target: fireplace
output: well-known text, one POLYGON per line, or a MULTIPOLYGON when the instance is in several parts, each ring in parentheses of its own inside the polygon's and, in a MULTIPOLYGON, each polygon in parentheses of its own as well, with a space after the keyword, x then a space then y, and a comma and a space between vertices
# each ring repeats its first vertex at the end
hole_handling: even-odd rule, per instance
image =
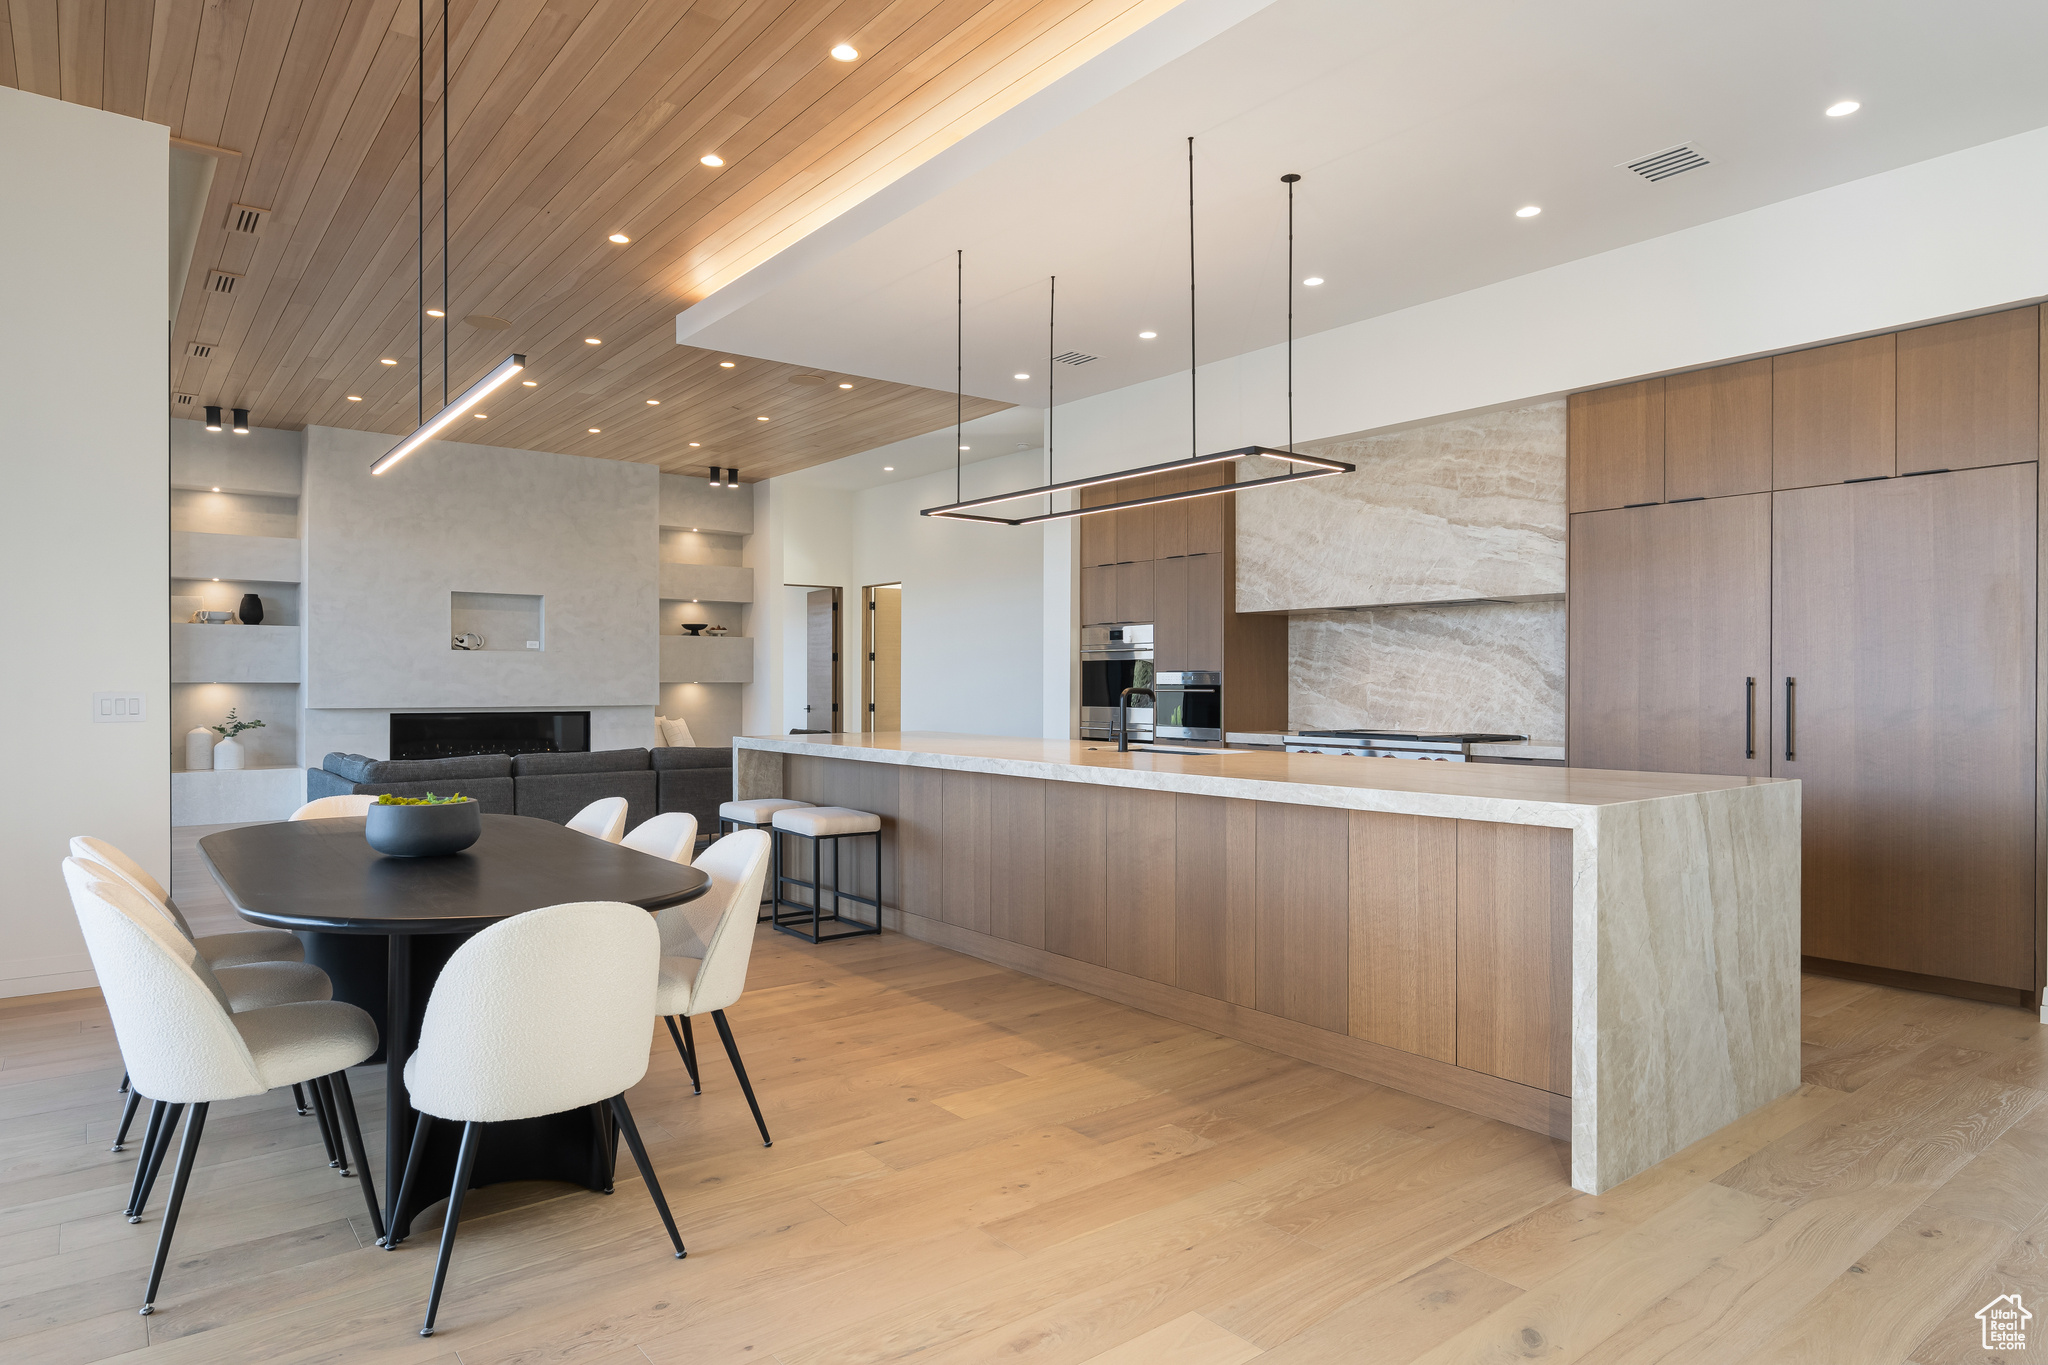
POLYGON ((390 715, 389 757, 395 760, 443 758, 475 755, 589 751, 589 711, 542 711, 534 712, 399 713, 390 715))

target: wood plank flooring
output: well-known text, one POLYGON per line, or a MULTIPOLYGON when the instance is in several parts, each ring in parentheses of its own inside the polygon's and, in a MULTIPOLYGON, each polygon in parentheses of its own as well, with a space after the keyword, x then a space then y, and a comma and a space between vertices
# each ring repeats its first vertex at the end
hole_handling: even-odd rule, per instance
MULTIPOLYGON (((2002 1293, 2048 1302, 2048 1055, 2039 1023, 2018 1010, 1812 977, 1806 982, 1806 1085, 1597 1199, 1569 1190, 1563 1144, 892 935, 817 948, 765 933, 733 1022, 777 1142, 763 1150, 724 1059, 708 1057, 706 1093, 694 1098, 665 1036, 632 1100, 691 1253, 676 1263, 639 1182, 622 1177, 613 1198, 546 1184, 487 1188, 471 1197, 436 1337, 416 1336, 434 1250, 431 1226, 395 1254, 373 1248, 355 1187, 325 1166, 314 1125, 277 1097, 216 1106, 155 1316, 135 1312, 159 1221, 120 1218, 135 1153, 110 1154, 120 1060, 95 992, 0 1003, 0 1360, 27 1362, 421 1362, 425 1365, 637 1365, 1029 1362, 1033 1365, 1303 1365, 1344 1362, 1984 1362, 1975 1311, 2002 1293)), ((355 1087, 372 1152, 381 1153, 381 1083, 365 1073, 355 1087)), ((225 909, 187 874, 180 899, 204 930, 225 909)))

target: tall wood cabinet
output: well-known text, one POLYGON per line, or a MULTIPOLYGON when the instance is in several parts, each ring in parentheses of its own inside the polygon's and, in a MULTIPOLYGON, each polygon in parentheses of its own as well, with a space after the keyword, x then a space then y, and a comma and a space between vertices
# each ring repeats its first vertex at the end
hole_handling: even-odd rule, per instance
POLYGON ((1574 766, 1796 778, 1803 783, 1803 951, 1814 969, 2033 1005, 2043 984, 2039 568, 2042 309, 2027 308, 1666 378, 1654 404, 1640 383, 1571 399, 1569 760, 1574 766))

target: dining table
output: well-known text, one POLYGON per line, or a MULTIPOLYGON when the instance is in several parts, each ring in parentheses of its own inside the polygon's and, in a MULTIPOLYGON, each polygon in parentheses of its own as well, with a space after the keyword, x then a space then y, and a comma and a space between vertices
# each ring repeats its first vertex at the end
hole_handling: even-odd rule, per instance
MULTIPOLYGON (((694 867, 617 845, 540 818, 484 813, 481 835, 469 849, 446 856, 404 857, 382 855, 366 842, 363 817, 286 821, 236 827, 203 837, 198 846, 206 865, 238 914, 250 923, 293 931, 304 942, 308 962, 323 969, 333 982, 334 998, 362 1007, 380 1024, 381 1047, 366 1063, 386 1066, 385 1227, 389 1243, 404 1239, 417 1211, 445 1197, 456 1168, 458 1124, 433 1126, 408 1206, 400 1208, 400 1183, 415 1120, 403 1073, 441 969, 464 941, 503 919, 545 906, 584 901, 620 901, 652 911, 697 899, 711 887, 708 875, 694 867)), ((616 1155, 616 1129, 602 1105, 583 1110, 492 1125, 472 1172, 470 1187, 514 1180, 564 1180, 609 1192, 616 1155)))

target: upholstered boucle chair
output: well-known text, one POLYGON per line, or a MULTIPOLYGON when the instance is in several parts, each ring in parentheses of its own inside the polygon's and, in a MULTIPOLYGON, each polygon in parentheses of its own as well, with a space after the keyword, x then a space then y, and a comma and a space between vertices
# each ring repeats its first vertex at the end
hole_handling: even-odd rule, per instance
POLYGON ((364 817, 371 806, 377 803, 377 796, 366 794, 343 794, 318 797, 303 804, 287 818, 291 821, 364 817))
POLYGON ((607 1103, 621 1130, 680 1259, 686 1252, 623 1094, 644 1076, 648 1064, 647 1017, 654 1007, 661 937, 647 911, 621 902, 584 902, 528 911, 498 922, 463 943, 443 968, 428 1002, 417 1048, 404 1069, 405 1086, 419 1115, 398 1202, 406 1208, 430 1127, 438 1120, 464 1124, 422 1335, 432 1335, 465 1195, 486 1125, 607 1103))
POLYGON ((628 813, 628 803, 625 797, 607 797, 591 802, 565 823, 569 828, 615 844, 622 840, 628 813))
POLYGON ((170 927, 161 912, 125 883, 73 876, 73 903, 118 1040, 136 1087, 172 1106, 169 1126, 185 1111, 184 1134, 141 1312, 152 1314, 210 1104, 313 1081, 329 1081, 337 1104, 337 1121, 353 1153, 371 1222, 381 1236, 382 1222, 345 1072, 375 1052, 379 1037, 371 1017, 355 1006, 329 1000, 288 1004, 231 1013, 225 992, 193 945, 170 927))
POLYGON ((260 962, 304 962, 304 948, 295 935, 281 929, 254 929, 195 937, 166 889, 132 859, 108 842, 87 836, 76 836, 69 842, 72 856, 106 865, 120 879, 157 904, 213 968, 260 962))
POLYGON ((698 823, 694 815, 683 812, 672 812, 655 816, 636 827, 620 841, 622 846, 679 863, 689 863, 695 851, 698 823))
POLYGON ((662 937, 662 958, 656 1005, 691 1077, 694 1093, 701 1093, 701 1075, 690 1017, 711 1014, 766 1146, 771 1140, 724 1011, 743 994, 757 920, 756 911, 770 858, 770 835, 762 830, 741 830, 717 840, 693 864, 711 876, 712 886, 699 900, 658 910, 656 917, 662 937))

